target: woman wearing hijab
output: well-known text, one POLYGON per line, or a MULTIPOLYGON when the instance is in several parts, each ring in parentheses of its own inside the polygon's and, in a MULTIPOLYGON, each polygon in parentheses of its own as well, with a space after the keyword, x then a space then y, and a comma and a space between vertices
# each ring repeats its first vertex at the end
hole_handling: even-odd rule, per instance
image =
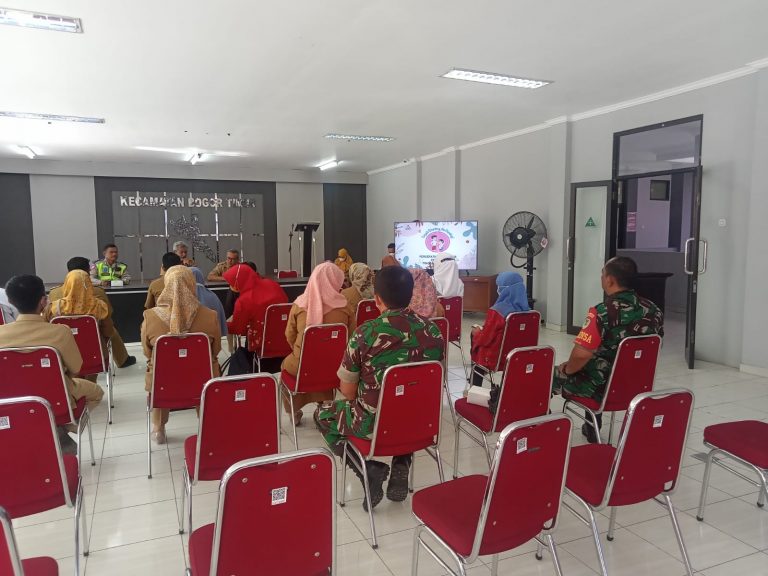
POLYGON ((205 286, 205 277, 202 271, 194 265, 189 268, 193 274, 196 284, 196 294, 199 302, 204 306, 216 312, 218 318, 222 336, 228 335, 226 316, 222 302, 214 293, 205 286))
MULTIPOLYGON (((355 311, 340 292, 344 279, 344 275, 340 268, 329 261, 316 266, 309 279, 305 291, 296 299, 289 315, 286 331, 286 338, 292 349, 292 353, 282 362, 282 369, 295 377, 298 371, 304 332, 305 328, 314 325, 335 323, 346 324, 350 336, 355 327, 355 311)), ((333 399, 334 391, 299 394, 294 397, 295 422, 298 424, 303 414, 301 408, 312 401, 317 403, 333 399)), ((284 405, 286 412, 290 412, 290 403, 284 397, 284 405)))
POLYGON ((499 274, 496 279, 498 296, 495 305, 488 310, 484 325, 480 327, 473 327, 471 335, 471 356, 473 365, 472 376, 472 385, 482 386, 483 375, 487 372, 483 367, 493 365, 497 360, 502 342, 506 316, 513 312, 529 311, 529 308, 525 284, 520 274, 511 271, 499 274))
POLYGON ((446 298, 458 296, 463 297, 464 291, 464 285, 459 276, 459 269, 455 256, 448 254, 441 254, 436 257, 434 264, 434 274, 432 278, 439 295, 446 298))
POLYGON ((409 269, 414 281, 414 285, 412 298, 409 307, 412 311, 426 319, 444 316, 444 310, 442 306, 439 302, 437 292, 431 278, 424 269, 416 268, 409 269))
MULTIPOLYGON (((164 288, 158 299, 154 308, 144 311, 144 320, 141 327, 141 340, 144 353, 147 359, 147 372, 145 378, 145 389, 150 392, 153 373, 152 356, 155 343, 160 336, 170 334, 175 335, 195 332, 208 334, 211 352, 212 372, 214 376, 219 376, 218 354, 221 348, 221 331, 216 312, 200 304, 196 292, 195 277, 188 267, 174 266, 164 274, 164 288)), ((165 425, 168 420, 169 410, 153 409, 152 418, 153 427, 152 438, 158 444, 164 444, 166 440, 165 425)))
POLYGON ((354 262, 348 252, 345 248, 341 248, 338 252, 338 256, 334 262, 344 274, 344 279, 343 288, 347 288, 351 285, 349 277, 349 271, 354 262))
POLYGON ((349 278, 351 286, 342 290, 342 294, 346 298, 352 309, 356 311, 358 305, 361 300, 373 298, 373 274, 370 268, 364 263, 355 263, 350 266, 349 273, 349 278))

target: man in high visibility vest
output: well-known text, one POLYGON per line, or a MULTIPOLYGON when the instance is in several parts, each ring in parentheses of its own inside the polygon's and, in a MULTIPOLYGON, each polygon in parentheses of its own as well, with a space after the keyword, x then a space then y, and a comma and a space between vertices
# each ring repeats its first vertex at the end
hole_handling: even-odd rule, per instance
POLYGON ((130 280, 130 276, 127 272, 127 265, 118 261, 118 247, 111 243, 104 246, 103 253, 104 258, 94 263, 91 268, 91 273, 92 277, 100 282, 104 286, 109 286, 113 280, 121 280, 127 284, 130 280))

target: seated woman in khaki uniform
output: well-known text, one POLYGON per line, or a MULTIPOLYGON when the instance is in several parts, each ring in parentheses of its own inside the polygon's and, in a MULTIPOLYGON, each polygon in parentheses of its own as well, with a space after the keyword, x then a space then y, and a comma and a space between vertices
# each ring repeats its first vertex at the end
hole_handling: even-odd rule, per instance
POLYGON ((364 263, 353 263, 349 269, 349 277, 351 286, 340 291, 345 297, 354 311, 356 312, 359 302, 364 299, 373 299, 374 292, 373 289, 373 274, 370 268, 364 263))
MULTIPOLYGON (((198 301, 194 276, 188 268, 181 266, 173 266, 164 276, 164 288, 154 308, 144 311, 144 320, 141 327, 141 342, 147 361, 147 371, 145 379, 145 390, 150 391, 153 373, 152 358, 153 349, 158 338, 167 334, 184 334, 192 332, 207 333, 210 342, 213 376, 220 376, 220 370, 217 357, 221 349, 221 330, 216 312, 201 305, 198 301)), ((158 445, 166 442, 165 426, 169 416, 169 410, 153 409, 152 418, 153 427, 152 438, 158 445)))
MULTIPOLYGON (((282 369, 295 376, 298 370, 305 328, 314 325, 336 323, 346 324, 350 335, 355 327, 355 311, 340 292, 345 277, 340 268, 328 261, 317 266, 311 274, 305 292, 296 299, 290 312, 285 337, 292 348, 292 353, 283 360, 282 369)), ((303 406, 312 402, 318 403, 333 399, 334 395, 333 391, 298 394, 294 397, 295 421, 298 425, 303 414, 301 410, 303 406)), ((290 412, 290 403, 284 396, 283 401, 286 412, 290 412)))

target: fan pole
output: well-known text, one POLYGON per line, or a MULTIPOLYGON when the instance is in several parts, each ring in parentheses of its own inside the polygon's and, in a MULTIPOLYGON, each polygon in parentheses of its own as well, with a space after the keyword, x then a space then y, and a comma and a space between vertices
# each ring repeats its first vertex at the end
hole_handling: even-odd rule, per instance
POLYGON ((534 259, 533 248, 529 242, 527 249, 527 258, 526 269, 527 273, 526 286, 527 296, 529 307, 532 311, 534 308, 533 290, 534 264, 533 266, 534 259))

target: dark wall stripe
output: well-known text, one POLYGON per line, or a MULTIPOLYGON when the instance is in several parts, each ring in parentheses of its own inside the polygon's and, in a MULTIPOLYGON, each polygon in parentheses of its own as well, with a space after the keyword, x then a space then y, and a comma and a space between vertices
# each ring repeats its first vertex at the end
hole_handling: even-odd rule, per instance
MULTIPOLYGON (((29 174, 0 174, 0 282, 4 286, 10 277, 20 274, 36 274, 33 229, 29 174)), ((54 210, 53 206, 49 208, 54 210)))
POLYGON ((354 261, 366 262, 367 256, 366 186, 362 184, 323 184, 324 210, 324 237, 325 259, 334 260, 340 248, 346 248, 349 252, 354 261))
POLYGON ((684 186, 685 174, 678 173, 672 175, 671 179, 670 194, 670 207, 669 222, 668 245, 669 247, 677 249, 677 251, 681 251, 681 235, 684 186))

